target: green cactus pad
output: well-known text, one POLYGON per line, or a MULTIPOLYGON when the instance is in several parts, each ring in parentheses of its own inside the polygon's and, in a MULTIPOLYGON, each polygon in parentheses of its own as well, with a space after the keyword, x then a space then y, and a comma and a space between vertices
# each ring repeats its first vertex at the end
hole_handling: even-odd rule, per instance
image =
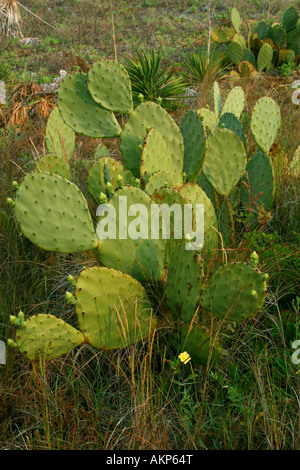
POLYGON ((211 201, 214 206, 215 204, 215 192, 213 188, 210 183, 209 183, 202 170, 201 171, 197 179, 197 183, 203 191, 204 191, 211 201))
POLYGON ((241 21, 240 15, 237 9, 234 6, 231 11, 231 21, 234 28, 237 34, 239 32, 241 21))
POLYGON ((46 145, 49 153, 53 153, 60 157, 68 160, 72 157, 75 146, 75 133, 72 128, 67 125, 62 118, 58 109, 59 108, 54 108, 50 115, 47 123, 46 132, 46 145))
POLYGON ((169 222, 169 226, 168 237, 166 240, 166 245, 164 262, 166 267, 168 267, 179 240, 182 240, 184 236, 184 217, 177 219, 178 215, 175 216, 174 212, 170 210, 174 204, 173 210, 180 206, 182 215, 184 210, 184 205, 189 203, 186 198, 181 195, 177 189, 171 188, 165 188, 161 187, 151 194, 153 202, 159 206, 161 210, 164 217, 168 218, 169 222))
POLYGON ((93 65, 89 71, 88 76, 88 87, 93 99, 103 107, 111 111, 123 114, 130 114, 133 109, 133 105, 131 88, 131 84, 128 73, 120 63, 110 60, 100 60, 93 65))
POLYGON ((100 267, 94 267, 83 271, 77 279, 76 290, 76 311, 80 328, 84 335, 87 342, 97 349, 118 349, 149 337, 156 327, 156 318, 152 311, 150 303, 144 288, 133 278, 125 274, 110 268, 100 267))
POLYGON ((184 169, 189 181, 195 182, 201 170, 205 156, 206 148, 206 136, 202 121, 199 115, 194 110, 190 110, 183 116, 180 127, 180 130, 183 136, 184 144, 184 169))
POLYGON ((96 247, 98 241, 93 226, 86 200, 80 191, 74 184, 59 176, 43 172, 32 172, 25 177, 17 192, 15 208, 16 216, 24 235, 41 248, 50 251, 66 252, 67 253, 84 251, 92 249, 96 247))
POLYGON ((63 177, 68 180, 72 179, 71 178, 70 168, 67 162, 64 158, 59 157, 56 155, 46 155, 38 160, 36 164, 35 171, 39 171, 51 173, 56 174, 63 177))
POLYGON ((206 131, 210 132, 208 133, 212 133, 217 129, 218 123, 218 116, 213 112, 206 108, 200 108, 197 112, 199 115, 202 121, 206 131))
POLYGON ((207 152, 203 168, 204 174, 217 193, 220 195, 228 196, 229 194, 240 179, 245 169, 247 163, 247 159, 244 145, 238 136, 233 131, 223 128, 225 129, 219 129, 211 136, 207 139, 207 152))
POLYGON ((180 318, 184 321, 190 321, 194 316, 200 300, 202 286, 204 277, 203 266, 203 261, 199 252, 191 250, 186 250, 186 241, 182 240, 178 240, 170 260, 167 279, 165 287, 165 293, 166 305, 170 310, 171 315, 175 321, 180 318))
POLYGON ((281 25, 277 24, 272 27, 272 33, 273 39, 275 44, 281 47, 284 47, 286 43, 287 37, 287 35, 285 31, 281 25))
POLYGON ((238 322, 254 316, 261 308, 265 300, 266 294, 266 283, 265 278, 259 270, 243 263, 230 263, 219 268, 212 277, 210 283, 205 290, 201 302, 202 306, 217 316, 231 321, 238 322))
POLYGON ((177 124, 165 110, 155 103, 147 101, 139 105, 132 113, 126 123, 122 131, 120 149, 124 159, 125 166, 133 173, 135 177, 140 178, 141 147, 147 134, 151 128, 155 128, 161 135, 165 141, 170 152, 174 167, 178 173, 182 174, 183 168, 183 156, 184 154, 183 139, 177 124))
POLYGON ((253 110, 251 118, 251 130, 256 141, 260 148, 267 154, 276 138, 281 122, 281 118, 280 109, 278 105, 272 98, 268 97, 263 97, 257 101, 253 110))
POLYGON ((120 175, 123 179, 124 185, 134 185, 135 179, 133 175, 129 171, 124 169, 123 165, 112 157, 100 157, 99 160, 94 163, 89 172, 87 180, 87 188, 90 195, 98 204, 101 200, 101 193, 106 193, 106 187, 107 179, 105 175, 109 176, 109 181, 112 185, 115 191, 118 187, 118 178, 120 175))
POLYGON ((245 61, 251 63, 255 68, 256 66, 256 60, 255 56, 252 51, 248 49, 244 49, 243 52, 242 62, 245 61))
POLYGON ((157 239, 151 239, 151 207, 152 201, 148 195, 138 188, 128 186, 115 192, 109 202, 115 209, 116 217, 116 239, 100 239, 98 247, 102 264, 108 267, 112 267, 130 275, 139 281, 152 280, 155 282, 161 279, 163 275, 165 240, 157 239), (143 212, 128 216, 128 210, 134 204, 142 205, 143 212), (141 238, 133 239, 132 236, 134 229, 140 233, 141 238), (119 197, 127 197, 127 209, 125 199, 119 200, 119 197), (124 232, 121 231, 124 226, 124 232))
POLYGON ((85 339, 83 334, 62 320, 52 315, 40 314, 39 315, 30 317, 16 332, 16 342, 20 351, 30 359, 38 359, 40 355, 47 360, 54 359, 68 353, 76 347, 84 343, 85 339))
POLYGON ((205 367, 209 361, 210 365, 219 361, 222 354, 222 348, 216 339, 212 337, 208 331, 199 325, 193 325, 192 327, 188 324, 184 324, 174 336, 174 339, 179 346, 181 352, 186 351, 191 357, 192 364, 204 365, 205 367))
POLYGON ((233 38, 232 37, 232 41, 236 42, 237 43, 241 46, 243 50, 247 48, 246 42, 244 38, 241 34, 235 34, 233 38))
POLYGON ((168 177, 169 177, 167 173, 160 172, 156 172, 151 175, 145 187, 145 192, 150 196, 157 190, 164 187, 171 187, 172 185, 169 180, 168 177))
POLYGON ((265 21, 261 21, 258 23, 257 30, 258 37, 260 40, 266 38, 268 34, 268 26, 266 22, 265 21))
POLYGON ((219 116, 221 114, 222 110, 222 102, 220 90, 219 86, 217 81, 215 81, 213 87, 214 106, 214 112, 216 116, 219 116))
MULTIPOLYGON (((188 204, 192 204, 194 212, 195 213, 196 204, 204 204, 204 248, 209 250, 215 248, 217 244, 218 236, 216 231, 217 225, 217 219, 213 204, 209 198, 206 194, 204 190, 202 190, 198 184, 194 183, 189 183, 182 186, 179 191, 180 191, 181 196, 187 200, 188 204)), ((194 224, 194 231, 196 228, 194 224)))
POLYGON ((117 137, 121 134, 121 129, 115 117, 112 112, 105 109, 97 103, 94 100, 90 94, 87 83, 88 81, 87 75, 83 74, 77 74, 73 75, 68 75, 63 82, 58 93, 58 107, 63 120, 76 132, 93 138, 112 137, 117 137))
POLYGON ((298 21, 299 15, 297 10, 295 7, 291 6, 285 11, 283 16, 282 19, 282 24, 286 32, 288 32, 292 30, 296 27, 298 21))
POLYGON ((295 58, 295 51, 293 50, 287 49, 289 50, 283 49, 279 52, 279 59, 281 59, 282 58, 281 54, 283 53, 283 60, 288 63, 290 62, 294 62, 295 58))
POLYGON ((264 43, 260 49, 260 50, 257 57, 257 68, 259 72, 261 72, 265 69, 269 70, 269 69, 272 65, 273 53, 273 49, 270 44, 266 43, 264 43))
POLYGON ((238 118, 232 113, 227 112, 223 114, 222 115, 219 121, 218 125, 219 129, 224 127, 231 130, 232 131, 239 137, 245 146, 246 148, 246 138, 241 124, 238 118))
POLYGON ((167 145, 165 140, 162 136, 156 129, 152 128, 148 133, 145 139, 141 157, 140 176, 145 185, 152 174, 158 171, 168 174, 168 179, 173 187, 182 182, 182 172, 177 170, 177 169, 173 163, 171 153, 167 145))
POLYGON ((97 147, 95 152, 94 159, 96 160, 102 157, 110 157, 110 153, 106 146, 104 144, 100 143, 97 147))
POLYGON ((243 47, 238 43, 233 41, 233 42, 230 43, 227 48, 227 53, 228 57, 231 61, 233 64, 238 65, 241 61, 243 57, 243 47))
POLYGON ((235 86, 230 92, 227 97, 222 110, 222 114, 227 113, 225 112, 230 112, 236 115, 236 116, 239 120, 241 114, 244 109, 245 103, 245 97, 243 89, 239 86, 235 86))
POLYGON ((247 177, 243 177, 243 182, 246 183, 242 185, 241 194, 241 200, 245 208, 253 208, 257 210, 258 206, 263 206, 266 211, 270 210, 273 202, 275 189, 274 178, 274 173, 271 160, 269 156, 260 151, 256 152, 248 162, 246 168, 247 177), (255 201, 255 205, 253 206, 254 201, 255 201))
POLYGON ((297 28, 295 28, 291 30, 287 33, 287 45, 288 49, 290 49, 294 51, 296 56, 298 56, 300 53, 300 42, 299 38, 300 34, 300 19, 299 19, 297 24, 297 28))

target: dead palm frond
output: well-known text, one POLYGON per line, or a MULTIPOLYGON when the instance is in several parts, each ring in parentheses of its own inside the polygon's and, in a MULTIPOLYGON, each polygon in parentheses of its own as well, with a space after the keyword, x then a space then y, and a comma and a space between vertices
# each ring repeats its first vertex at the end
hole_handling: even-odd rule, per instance
POLYGON ((18 38, 22 38, 23 36, 21 30, 21 17, 18 5, 15 0, 0 0, 0 32, 4 35, 11 37, 18 38))

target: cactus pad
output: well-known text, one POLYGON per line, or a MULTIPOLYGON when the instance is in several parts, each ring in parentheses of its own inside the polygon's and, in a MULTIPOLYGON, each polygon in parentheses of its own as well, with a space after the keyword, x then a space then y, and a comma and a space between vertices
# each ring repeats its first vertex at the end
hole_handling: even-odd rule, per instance
POLYGON ((230 41, 234 35, 235 34, 235 30, 232 28, 228 28, 214 27, 212 30, 211 34, 214 41, 220 43, 225 43, 230 41))
POLYGON ((50 115, 47 123, 46 132, 46 145, 49 153, 53 153, 60 157, 68 160, 72 157, 75 146, 75 134, 72 128, 67 125, 62 118, 59 112, 58 108, 54 108, 50 115))
POLYGON ((133 109, 131 86, 129 76, 125 69, 121 64, 111 60, 100 60, 92 66, 88 74, 88 88, 94 100, 108 110, 123 114, 130 114, 133 109))
POLYGON ((206 177, 218 194, 228 196, 229 194, 240 179, 246 166, 247 162, 245 148, 241 140, 233 131, 223 128, 225 129, 219 129, 207 139, 207 153, 203 167, 203 171, 206 177))
POLYGON ((242 263, 230 263, 219 268, 212 277, 210 283, 204 292, 201 302, 202 306, 217 316, 231 321, 238 322, 254 316, 260 309, 265 301, 266 293, 266 282, 265 277, 257 268, 253 268, 249 265, 242 263))
POLYGON ((70 168, 67 162, 64 158, 59 157, 56 155, 47 155, 39 159, 36 164, 35 171, 41 171, 56 174, 63 177, 68 180, 72 179, 71 178, 70 168))
POLYGON ((98 159, 102 157, 110 157, 110 153, 106 146, 104 144, 100 143, 97 147, 95 152, 94 159, 98 159))
POLYGON ((190 109, 183 117, 180 127, 184 142, 184 170, 190 182, 191 181, 196 181, 202 167, 205 155, 206 147, 206 137, 204 128, 200 116, 194 111, 190 109))
POLYGON ((152 312, 151 305, 144 289, 136 280, 127 275, 113 269, 101 267, 94 267, 83 271, 77 279, 76 290, 76 310, 81 331, 83 332, 87 342, 97 349, 118 349, 148 337, 156 327, 156 317, 152 312))
POLYGON ((152 128, 148 133, 145 140, 142 152, 140 171, 140 175, 145 184, 146 184, 153 173, 160 171, 168 174, 168 179, 173 187, 182 182, 182 168, 178 168, 174 165, 171 154, 165 140, 156 129, 152 128))
POLYGON ((125 170, 121 163, 111 157, 100 157, 99 160, 94 163, 89 172, 87 182, 87 188, 90 195, 97 203, 100 203, 101 193, 106 193, 106 189, 107 177, 112 185, 115 191, 118 187, 118 178, 120 175, 123 179, 125 185, 134 185, 135 179, 133 175, 127 170, 125 170))
POLYGON ((66 252, 67 253, 92 249, 96 247, 98 241, 93 226, 91 218, 85 198, 80 191, 74 184, 59 176, 43 172, 32 172, 26 176, 18 190, 16 198, 15 211, 17 219, 25 236, 41 248, 50 251, 66 252))
POLYGON ((288 32, 292 30, 296 27, 298 21, 299 15, 297 10, 295 7, 291 6, 284 13, 282 19, 282 24, 286 32, 288 32))
POLYGON ((269 211, 272 205, 274 197, 274 173, 271 160, 269 156, 260 151, 256 152, 248 162, 246 168, 247 177, 242 178, 245 184, 242 185, 240 197, 245 207, 252 208, 255 200, 254 210, 255 209, 263 204, 264 210, 269 211))
POLYGON ((243 57, 243 47, 238 43, 234 41, 232 41, 228 46, 227 50, 227 54, 229 58, 233 64, 238 65, 241 61, 243 57))
POLYGON ((241 114, 244 109, 245 103, 245 97, 243 89, 239 86, 236 86, 231 90, 226 99, 222 110, 222 114, 227 113, 225 112, 230 112, 236 115, 236 116, 239 120, 241 114))
POLYGON ((16 332, 16 342, 19 349, 24 354, 30 359, 38 359, 40 354, 44 359, 49 360, 54 359, 68 353, 76 347, 84 343, 85 339, 83 334, 62 320, 52 315, 40 314, 39 315, 30 317, 16 332))
MULTIPOLYGON (((216 229, 218 225, 217 223, 217 219, 213 204, 209 198, 206 194, 204 190, 202 190, 198 184, 194 183, 190 183, 183 185, 180 189, 180 193, 182 197, 186 199, 188 204, 192 204, 194 213, 195 213, 195 206, 198 204, 204 204, 204 249, 213 249, 216 247, 218 238, 217 233, 214 229, 216 229)), ((196 229, 194 224, 194 229, 196 229)))
POLYGON ((177 125, 167 112, 157 104, 152 102, 146 102, 141 104, 132 112, 123 129, 121 136, 121 142, 120 149, 124 159, 125 166, 133 173, 135 177, 140 178, 141 147, 147 134, 151 128, 155 128, 161 135, 164 139, 170 152, 173 163, 178 172, 183 172, 183 157, 184 153, 183 138, 177 125))
POLYGON ((105 109, 94 101, 88 89, 88 79, 86 74, 76 74, 74 75, 68 75, 63 82, 58 93, 58 107, 63 120, 76 132, 93 138, 110 137, 117 137, 121 134, 121 129, 115 117, 112 112, 105 109))
POLYGON ((239 32, 241 21, 240 15, 237 9, 234 6, 231 11, 231 21, 234 28, 237 34, 239 32))
POLYGON ((262 150, 267 154, 276 138, 281 122, 281 118, 280 109, 278 105, 272 98, 268 97, 263 97, 257 101, 254 107, 251 118, 251 130, 254 137, 257 143, 262 150))
POLYGON ((231 130, 232 131, 239 137, 245 146, 246 148, 246 138, 241 124, 238 118, 232 113, 227 112, 223 114, 222 115, 219 121, 218 125, 219 129, 224 127, 231 130))
POLYGON ((222 102, 220 90, 219 86, 217 81, 215 81, 213 87, 214 106, 214 113, 218 116, 221 114, 222 110, 222 102))
POLYGON ((216 362, 220 359, 222 352, 221 345, 210 335, 208 331, 199 325, 193 325, 192 327, 188 324, 184 324, 175 335, 176 341, 179 346, 181 351, 186 351, 191 357, 192 363, 206 366, 208 362, 212 364, 216 362))
POLYGON ((199 252, 191 250, 186 250, 186 242, 183 240, 177 242, 170 260, 167 279, 165 287, 166 306, 170 309, 171 316, 176 320, 180 318, 184 321, 189 321, 193 318, 200 300, 202 286, 204 277, 203 266, 203 262, 199 252))
POLYGON ((211 133, 213 133, 216 129, 218 125, 218 116, 213 112, 206 108, 201 108, 196 112, 199 114, 205 128, 207 130, 211 133))
POLYGON ((273 53, 273 49, 270 44, 266 43, 264 43, 260 49, 257 58, 257 68, 259 72, 261 72, 265 69, 268 71, 272 65, 273 53))
POLYGON ((171 187, 172 186, 168 178, 169 178, 168 174, 159 171, 152 174, 147 183, 145 187, 145 192, 150 196, 157 190, 161 188, 167 187, 171 187))
POLYGON ((100 240, 98 248, 101 262, 106 266, 117 269, 130 275, 139 281, 150 280, 158 281, 162 277, 164 260, 165 240, 157 239, 151 239, 151 207, 152 201, 148 195, 138 188, 128 186, 115 192, 110 200, 110 204, 115 210, 117 222, 115 239, 106 238, 100 240), (137 205, 142 205, 141 212, 128 216, 128 211, 133 204, 137 205), (133 235, 139 237, 134 240, 133 235))

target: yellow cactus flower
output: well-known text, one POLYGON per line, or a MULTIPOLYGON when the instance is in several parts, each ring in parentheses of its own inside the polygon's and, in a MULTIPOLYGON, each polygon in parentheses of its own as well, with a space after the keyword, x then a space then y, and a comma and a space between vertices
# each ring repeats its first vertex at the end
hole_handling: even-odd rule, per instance
POLYGON ((189 355, 186 350, 185 352, 181 353, 178 357, 181 361, 182 362, 185 364, 187 364, 191 359, 190 355, 189 355))

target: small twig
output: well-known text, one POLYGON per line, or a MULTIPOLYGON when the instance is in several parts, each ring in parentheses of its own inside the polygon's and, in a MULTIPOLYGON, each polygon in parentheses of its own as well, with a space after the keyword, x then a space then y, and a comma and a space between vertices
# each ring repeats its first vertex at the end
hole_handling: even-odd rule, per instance
POLYGON ((59 29, 55 27, 54 27, 44 20, 35 14, 30 10, 23 5, 18 1, 16 0, 16 3, 28 12, 41 21, 52 28, 57 31, 59 31, 59 29))

